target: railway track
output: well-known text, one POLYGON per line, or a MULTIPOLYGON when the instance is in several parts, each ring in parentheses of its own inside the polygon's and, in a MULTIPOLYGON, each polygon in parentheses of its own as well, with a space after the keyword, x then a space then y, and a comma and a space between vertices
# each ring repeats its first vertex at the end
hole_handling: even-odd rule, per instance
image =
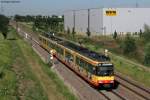
MULTIPOLYGON (((110 91, 110 93, 114 95, 120 100, 125 100, 127 99, 123 97, 119 94, 113 91, 110 91)), ((104 96, 107 100, 111 100, 113 99, 109 96, 108 96, 104 93, 100 91, 99 92, 100 94, 104 96)))
POLYGON ((111 100, 111 98, 110 98, 106 95, 103 93, 99 91, 100 94, 104 96, 107 100, 111 100))
POLYGON ((142 98, 146 100, 150 100, 150 91, 149 90, 142 87, 132 82, 127 79, 126 79, 123 77, 117 74, 115 74, 115 75, 117 79, 118 82, 119 80, 120 84, 121 85, 127 89, 131 91, 142 98))
MULTIPOLYGON (((85 81, 90 85, 91 85, 88 81, 83 78, 80 74, 76 72, 71 68, 70 69, 69 65, 63 62, 58 58, 57 57, 58 60, 66 66, 68 67, 66 68, 68 68, 73 72, 77 74, 75 75, 77 75, 85 81)), ((118 97, 119 100, 127 100, 118 93, 112 90, 113 91, 109 91, 110 93, 118 97)), ((97 89, 96 89, 98 92, 108 100, 112 100, 112 98, 111 98, 101 91, 97 89)), ((95 87, 91 86, 91 87, 95 89, 95 87)))
MULTIPOLYGON (((146 89, 144 89, 144 88, 137 85, 124 78, 123 77, 116 74, 115 76, 116 76, 118 80, 116 81, 119 81, 120 85, 121 85, 127 89, 133 92, 137 95, 141 97, 146 100, 150 100, 150 96, 149 98, 150 94, 150 91, 146 89), (129 84, 131 85, 128 85, 129 84)), ((128 99, 126 98, 125 98, 121 95, 119 95, 121 94, 113 90, 112 91, 108 91, 111 93, 115 95, 122 100, 128 99)), ((31 45, 34 45, 34 43, 39 45, 39 42, 33 38, 29 35, 27 36, 28 38, 26 39, 31 41, 29 42, 33 44, 31 45)), ((100 91, 98 91, 100 94, 104 96, 107 100, 111 100, 112 98, 108 96, 104 93, 100 91)), ((22 32, 20 35, 22 34, 23 38, 24 36, 25 38, 27 33, 22 32)))

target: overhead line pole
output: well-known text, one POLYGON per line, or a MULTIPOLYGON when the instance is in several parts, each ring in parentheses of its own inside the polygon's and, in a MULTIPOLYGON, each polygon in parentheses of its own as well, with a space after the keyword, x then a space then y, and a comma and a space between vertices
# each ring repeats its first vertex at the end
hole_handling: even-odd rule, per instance
POLYGON ((88 29, 90 32, 90 9, 88 9, 88 29))
POLYGON ((75 18, 76 20, 75 16, 76 18, 76 13, 74 9, 73 12, 73 17, 74 15, 73 20, 74 25, 73 26, 75 31, 75 18))

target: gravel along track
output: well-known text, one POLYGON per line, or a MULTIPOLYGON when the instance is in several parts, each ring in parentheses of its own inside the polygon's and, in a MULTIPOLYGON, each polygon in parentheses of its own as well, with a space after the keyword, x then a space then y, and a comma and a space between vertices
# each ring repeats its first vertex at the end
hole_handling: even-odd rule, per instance
MULTIPOLYGON (((145 91, 143 91, 139 88, 136 86, 134 86, 127 81, 124 80, 119 77, 116 76, 116 79, 120 84, 117 89, 110 91, 103 90, 97 91, 97 90, 93 88, 78 76, 70 70, 63 64, 57 60, 55 58, 53 69, 64 81, 71 89, 74 93, 76 95, 82 100, 124 100, 126 99, 131 100, 135 99, 136 100, 142 100, 147 99, 145 100, 150 100, 149 95, 149 93, 145 91), (139 93, 137 95, 136 91, 137 92, 139 93), (136 92, 134 92, 135 90, 136 92)), ((39 46, 37 38, 36 40, 29 35, 24 39, 29 42, 31 42, 30 43, 35 51, 36 51, 45 62, 47 62, 48 52, 47 52, 42 48, 39 46)), ((22 31, 19 32, 19 33, 22 37, 26 37, 26 33, 22 31)))

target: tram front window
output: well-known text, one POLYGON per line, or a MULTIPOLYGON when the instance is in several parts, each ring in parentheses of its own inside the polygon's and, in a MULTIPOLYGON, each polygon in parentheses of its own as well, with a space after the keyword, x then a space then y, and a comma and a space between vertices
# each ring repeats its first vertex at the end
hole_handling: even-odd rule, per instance
POLYGON ((113 70, 113 65, 111 64, 102 64, 99 66, 97 66, 96 74, 99 76, 109 76, 113 75, 114 71, 113 70))

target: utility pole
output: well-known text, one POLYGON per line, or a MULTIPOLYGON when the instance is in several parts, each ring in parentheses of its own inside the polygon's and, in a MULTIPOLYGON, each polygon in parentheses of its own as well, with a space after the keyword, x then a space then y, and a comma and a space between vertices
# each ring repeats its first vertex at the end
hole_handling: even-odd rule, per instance
POLYGON ((90 9, 88 9, 88 29, 90 32, 90 9))
POLYGON ((139 6, 138 1, 136 0, 136 8, 140 7, 139 6))
POLYGON ((73 27, 75 31, 75 23, 76 25, 75 21, 76 17, 76 12, 77 11, 73 10, 73 27))

